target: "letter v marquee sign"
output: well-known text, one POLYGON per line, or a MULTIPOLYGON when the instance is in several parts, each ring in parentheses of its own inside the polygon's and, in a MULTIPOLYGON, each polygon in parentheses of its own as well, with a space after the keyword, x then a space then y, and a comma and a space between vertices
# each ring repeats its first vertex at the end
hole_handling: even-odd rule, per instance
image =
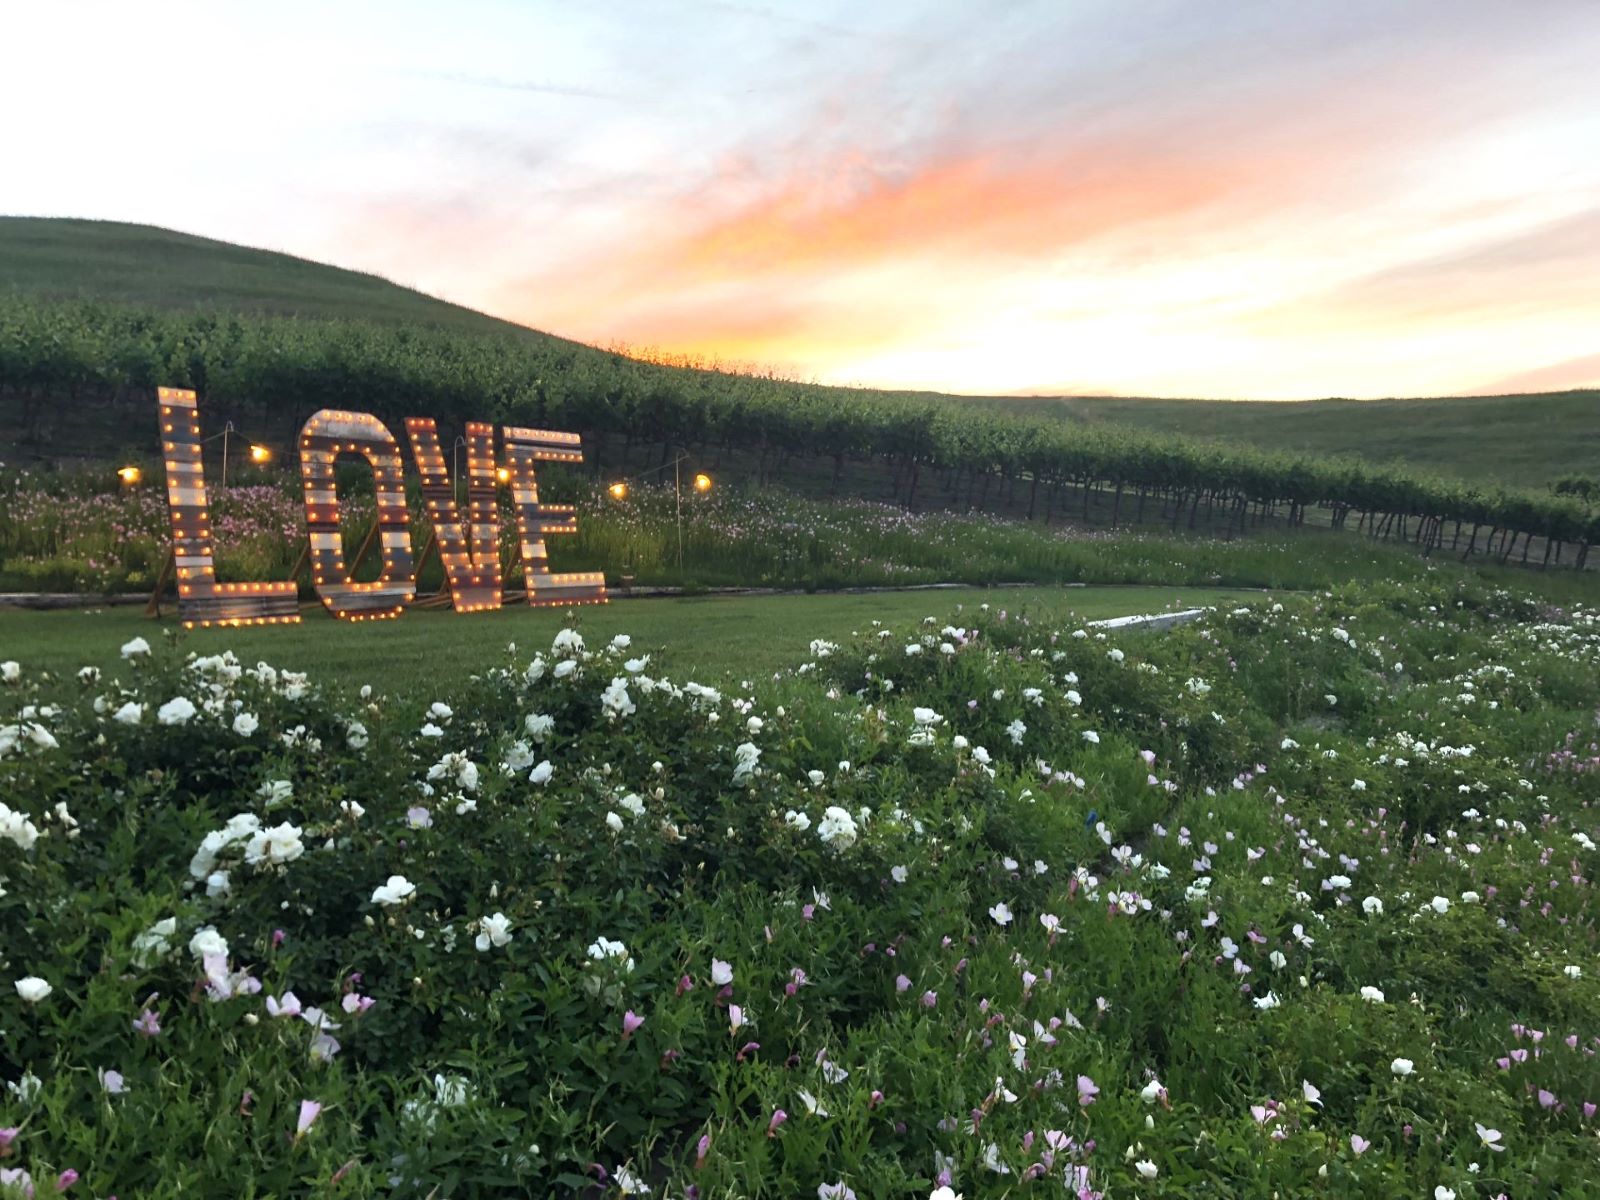
MULTIPOLYGON (((416 596, 416 571, 428 554, 413 556, 400 445, 379 419, 367 413, 321 410, 308 419, 298 439, 313 583, 324 606, 336 617, 353 620, 396 618, 416 596), (374 582, 355 582, 345 556, 335 470, 338 456, 345 453, 363 456, 373 468, 382 569, 374 582)), ((296 581, 224 584, 215 580, 213 533, 201 455, 203 444, 194 392, 161 388, 159 405, 180 619, 188 627, 299 622, 296 581)), ((432 418, 408 418, 406 427, 436 548, 456 612, 501 608, 503 600, 494 426, 479 421, 467 424, 468 473, 466 518, 464 522, 432 418)), ((581 438, 569 433, 506 427, 502 429, 515 511, 526 602, 533 606, 607 603, 603 573, 551 574, 544 536, 577 532, 574 508, 539 503, 535 466, 538 462, 582 462, 581 438)))

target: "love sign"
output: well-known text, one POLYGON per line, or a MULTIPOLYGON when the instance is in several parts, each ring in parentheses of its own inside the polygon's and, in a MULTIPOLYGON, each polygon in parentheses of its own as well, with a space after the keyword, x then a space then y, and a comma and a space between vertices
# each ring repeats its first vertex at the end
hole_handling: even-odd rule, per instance
MULTIPOLYGON (((413 555, 401 446, 388 428, 372 414, 325 409, 313 414, 300 431, 299 448, 312 580, 322 604, 336 617, 349 620, 396 619, 416 597, 416 573, 431 552, 439 557, 455 611, 474 612, 500 608, 505 598, 499 551, 500 534, 494 425, 478 422, 467 424, 466 513, 462 512, 432 418, 407 418, 406 431, 432 530, 421 554, 413 555), (374 472, 377 523, 367 544, 376 544, 382 563, 377 580, 356 582, 344 548, 335 467, 341 453, 365 457, 374 472)), ((221 584, 215 579, 213 534, 205 480, 197 399, 193 391, 160 388, 158 399, 180 618, 188 628, 299 622, 296 581, 221 584)), ((577 532, 573 506, 540 504, 537 485, 537 463, 582 461, 581 440, 577 434, 504 426, 500 430, 515 511, 526 602, 533 607, 607 602, 603 573, 551 573, 544 537, 577 532)))

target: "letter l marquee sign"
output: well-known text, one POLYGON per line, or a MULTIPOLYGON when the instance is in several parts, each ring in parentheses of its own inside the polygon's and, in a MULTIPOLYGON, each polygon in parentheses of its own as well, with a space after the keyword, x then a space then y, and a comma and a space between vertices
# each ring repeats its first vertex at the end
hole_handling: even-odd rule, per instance
MULTIPOLYGON (((467 514, 463 520, 432 418, 408 418, 406 428, 434 535, 421 556, 413 559, 400 446, 389 430, 371 414, 322 409, 300 430, 300 461, 313 581, 322 604, 336 617, 353 620, 396 618, 416 596, 416 571, 430 548, 437 547, 456 612, 498 609, 503 604, 493 425, 477 422, 467 424, 467 514), (375 582, 353 582, 344 552, 334 464, 341 453, 361 454, 373 468, 382 569, 375 582)), ((193 391, 160 388, 158 396, 180 618, 186 627, 299 622, 296 581, 226 584, 215 581, 213 533, 204 474, 197 400, 193 391)), ((512 427, 502 427, 528 604, 539 607, 607 602, 603 573, 550 573, 544 536, 577 532, 574 507, 539 503, 535 465, 540 462, 582 462, 581 440, 577 434, 512 427)))

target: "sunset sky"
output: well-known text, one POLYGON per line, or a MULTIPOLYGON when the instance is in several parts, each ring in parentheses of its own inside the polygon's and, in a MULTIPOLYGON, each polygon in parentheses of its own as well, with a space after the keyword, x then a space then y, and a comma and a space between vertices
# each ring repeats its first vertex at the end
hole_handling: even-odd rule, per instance
POLYGON ((1111 0, 756 3, 668 0, 104 4, 55 1, 7 5, 0 17, 0 212, 147 222, 363 269, 506 318, 588 342, 662 348, 784 368, 820 381, 961 391, 1285 398, 1445 394, 1600 385, 1600 6, 1593 0, 1256 2, 1111 0))

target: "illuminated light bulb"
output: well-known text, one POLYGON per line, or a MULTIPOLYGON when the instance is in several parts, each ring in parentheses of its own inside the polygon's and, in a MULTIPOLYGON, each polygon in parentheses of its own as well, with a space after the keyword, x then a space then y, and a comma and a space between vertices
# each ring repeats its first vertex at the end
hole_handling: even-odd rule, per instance
POLYGON ((710 476, 704 473, 699 473, 694 476, 693 485, 694 489, 698 492, 704 493, 710 491, 713 485, 710 476))

